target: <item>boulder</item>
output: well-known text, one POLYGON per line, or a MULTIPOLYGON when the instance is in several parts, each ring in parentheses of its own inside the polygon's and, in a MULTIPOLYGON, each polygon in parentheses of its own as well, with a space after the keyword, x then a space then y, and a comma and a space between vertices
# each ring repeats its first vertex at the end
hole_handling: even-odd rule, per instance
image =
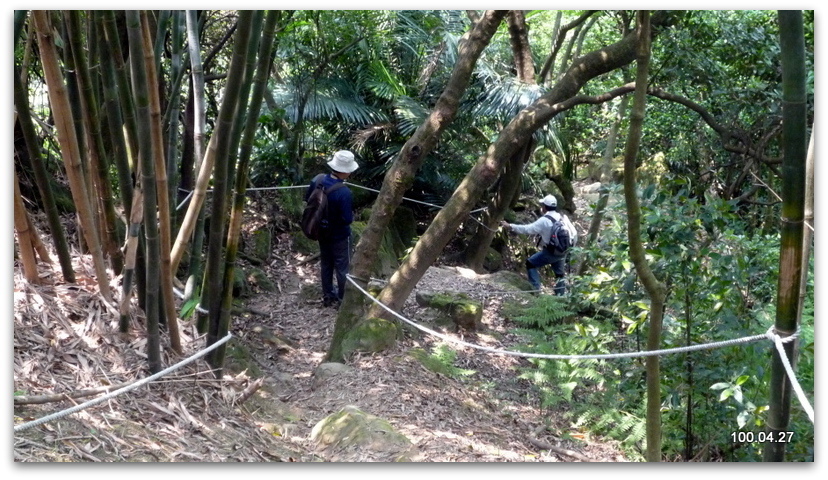
POLYGON ((246 254, 252 263, 257 264, 263 264, 268 263, 271 257, 272 243, 272 236, 270 230, 266 228, 262 228, 253 232, 249 244, 246 244, 246 254))
POLYGON ((363 320, 356 324, 344 337, 342 343, 342 351, 345 356, 356 352, 375 353, 380 352, 394 345, 400 333, 400 330, 396 323, 380 318, 372 317, 363 320))
POLYGON ((487 254, 483 262, 483 268, 490 272, 494 272, 498 271, 502 268, 503 262, 503 258, 502 254, 493 248, 490 247, 487 252, 487 254))
POLYGON ((482 276, 481 279, 503 290, 530 291, 535 289, 525 276, 509 270, 502 270, 500 271, 482 276))
POLYGON ((395 430, 388 421, 366 413, 355 406, 346 406, 341 410, 323 419, 314 426, 311 433, 311 438, 316 444, 316 450, 332 462, 362 462, 366 461, 381 462, 410 462, 417 461, 418 451, 409 439, 395 430))
POLYGON ((264 271, 258 268, 251 267, 247 276, 248 283, 252 284, 262 290, 269 292, 275 291, 276 287, 275 285, 264 271))
POLYGON ((420 306, 432 308, 442 312, 448 316, 456 327, 471 331, 479 331, 482 325, 483 308, 482 304, 463 293, 447 291, 438 292, 418 291, 415 296, 415 300, 420 306))

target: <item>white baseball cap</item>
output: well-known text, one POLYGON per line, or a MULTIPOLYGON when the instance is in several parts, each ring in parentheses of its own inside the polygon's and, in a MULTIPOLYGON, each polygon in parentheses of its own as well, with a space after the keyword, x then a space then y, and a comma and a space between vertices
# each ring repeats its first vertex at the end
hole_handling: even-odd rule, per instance
POLYGON ((347 150, 341 150, 336 152, 328 163, 328 165, 333 171, 344 173, 350 173, 358 169, 359 166, 355 160, 353 153, 347 150))
POLYGON ((557 200, 555 196, 550 194, 538 201, 542 204, 548 207, 556 207, 557 205, 557 200))

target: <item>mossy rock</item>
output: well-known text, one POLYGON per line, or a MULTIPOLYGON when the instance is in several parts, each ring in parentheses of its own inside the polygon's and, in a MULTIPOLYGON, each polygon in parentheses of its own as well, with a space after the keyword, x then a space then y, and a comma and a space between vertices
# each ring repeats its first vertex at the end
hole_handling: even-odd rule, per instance
POLYGON ((271 292, 276 290, 276 286, 270 279, 268 275, 262 270, 258 268, 250 268, 247 277, 249 283, 254 285, 260 289, 266 291, 271 292))
POLYGON ((251 262, 261 264, 266 263, 270 260, 272 247, 272 235, 269 229, 263 228, 253 232, 251 236, 251 241, 246 246, 245 253, 251 262))
MULTIPOLYGON (((446 314, 450 318, 452 323, 458 327, 472 331, 478 330, 482 327, 483 305, 479 302, 474 300, 466 294, 457 292, 428 292, 422 291, 415 294, 415 299, 419 305, 435 309, 446 314)), ((440 323, 439 315, 435 320, 440 323)))
POLYGON ((249 286, 247 280, 245 271, 241 267, 235 266, 234 271, 233 296, 237 298, 241 297, 245 297, 249 295, 249 286))
POLYGON ((503 270, 490 274, 484 276, 484 279, 490 283, 501 286, 508 290, 527 291, 535 290, 534 288, 525 276, 509 270, 503 270))
POLYGON ((311 438, 316 444, 317 451, 322 453, 329 461, 336 462, 370 461, 383 462, 410 462, 417 461, 418 453, 416 448, 408 438, 396 431, 388 421, 361 411, 358 407, 350 405, 318 422, 312 429, 311 438))
POLYGON ((503 264, 503 257, 499 252, 492 248, 489 248, 486 256, 483 262, 483 268, 490 272, 494 272, 500 270, 503 264))
POLYGON ((393 322, 380 318, 372 317, 361 321, 348 332, 343 339, 342 344, 343 357, 356 352, 376 353, 387 349, 393 346, 400 333, 399 327, 393 322))
POLYGON ((293 250, 298 253, 306 255, 311 255, 319 253, 319 247, 318 242, 307 238, 299 228, 291 234, 293 250))

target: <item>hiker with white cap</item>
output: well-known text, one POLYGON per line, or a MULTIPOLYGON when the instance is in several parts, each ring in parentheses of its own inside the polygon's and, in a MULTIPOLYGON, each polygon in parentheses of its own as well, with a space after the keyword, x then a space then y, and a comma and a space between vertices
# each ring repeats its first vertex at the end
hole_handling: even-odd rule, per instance
POLYGON ((529 224, 513 224, 503 221, 501 223, 502 228, 519 234, 532 235, 539 235, 541 248, 538 252, 529 257, 526 262, 527 276, 535 290, 541 291, 541 280, 538 269, 547 265, 551 265, 556 277, 556 284, 554 288, 555 295, 564 295, 566 288, 564 277, 566 272, 567 250, 577 241, 577 232, 569 219, 557 210, 557 200, 555 196, 550 194, 538 201, 544 209, 544 214, 535 221, 529 224))
POLYGON ((343 299, 347 274, 349 270, 350 252, 351 224, 353 220, 352 201, 353 201, 352 191, 343 183, 359 166, 355 160, 353 153, 347 150, 341 150, 336 152, 328 163, 332 173, 317 175, 310 184, 305 195, 305 202, 309 200, 317 185, 321 184, 327 196, 326 212, 322 218, 319 227, 318 240, 320 248, 320 264, 323 305, 337 308, 343 299), (337 288, 334 290, 333 281, 336 276, 337 288))

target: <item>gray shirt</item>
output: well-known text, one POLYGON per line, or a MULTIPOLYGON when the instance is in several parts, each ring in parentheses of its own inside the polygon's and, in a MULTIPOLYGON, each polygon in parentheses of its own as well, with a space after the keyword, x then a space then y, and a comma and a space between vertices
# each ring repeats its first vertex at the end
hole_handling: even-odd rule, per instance
POLYGON ((542 245, 549 244, 553 223, 547 215, 551 215, 557 222, 561 220, 561 214, 556 211, 551 211, 546 213, 535 221, 529 224, 522 225, 516 224, 509 224, 512 231, 519 234, 534 235, 541 235, 542 245))

